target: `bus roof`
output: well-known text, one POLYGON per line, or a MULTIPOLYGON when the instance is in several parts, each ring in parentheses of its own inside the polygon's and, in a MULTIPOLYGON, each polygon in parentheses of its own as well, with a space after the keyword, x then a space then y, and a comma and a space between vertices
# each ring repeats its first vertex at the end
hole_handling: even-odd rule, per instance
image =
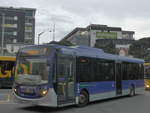
POLYGON ((60 49, 62 53, 67 54, 78 56, 83 56, 87 57, 100 58, 110 60, 115 60, 117 62, 123 61, 124 62, 140 63, 143 64, 144 62, 144 60, 136 58, 133 58, 122 56, 112 54, 106 53, 101 49, 95 48, 84 46, 65 46, 54 44, 47 44, 43 45, 37 45, 25 47, 25 48, 36 47, 41 47, 43 46, 48 47, 52 47, 58 49, 60 49))
POLYGON ((144 62, 144 60, 135 58, 133 58, 122 56, 112 54, 106 53, 101 49, 88 47, 86 46, 73 46, 71 47, 67 46, 69 47, 63 46, 53 45, 54 47, 59 48, 63 51, 61 52, 63 52, 67 54, 67 53, 69 54, 73 54, 77 56, 83 56, 87 57, 100 58, 110 60, 115 60, 117 62, 123 61, 124 62, 141 63, 142 65, 144 62))
POLYGON ((14 56, 0 56, 0 61, 16 61, 16 57, 14 56))

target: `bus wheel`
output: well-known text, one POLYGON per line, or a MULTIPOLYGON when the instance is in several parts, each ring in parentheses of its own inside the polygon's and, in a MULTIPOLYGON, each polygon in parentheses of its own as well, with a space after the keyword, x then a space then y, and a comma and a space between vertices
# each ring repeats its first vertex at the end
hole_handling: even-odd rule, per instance
POLYGON ((88 104, 89 100, 89 96, 87 92, 85 91, 81 91, 80 94, 79 98, 79 102, 77 106, 79 107, 83 107, 88 104))
POLYGON ((135 96, 135 89, 133 85, 130 87, 130 91, 129 96, 132 96, 130 97, 135 96))

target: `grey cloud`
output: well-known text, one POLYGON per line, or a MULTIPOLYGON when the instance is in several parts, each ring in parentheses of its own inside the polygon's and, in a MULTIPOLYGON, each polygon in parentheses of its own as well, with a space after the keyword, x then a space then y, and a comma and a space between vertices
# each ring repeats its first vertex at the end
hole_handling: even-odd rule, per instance
POLYGON ((51 16, 51 20, 55 22, 64 23, 72 23, 72 18, 68 16, 63 15, 59 15, 53 14, 51 16))
MULTIPOLYGON (((94 0, 74 0, 76 1, 70 0, 11 0, 7 1, 5 0, 1 0, 1 5, 8 6, 13 5, 11 6, 18 7, 32 7, 37 8, 36 17, 36 34, 42 30, 43 29, 53 28, 53 23, 55 22, 56 23, 56 27, 58 39, 62 38, 66 34, 70 31, 75 27, 79 26, 84 27, 91 23, 104 24, 106 24, 110 26, 119 26, 123 27, 126 25, 133 25, 132 29, 137 27, 139 29, 138 32, 143 32, 145 28, 147 32, 148 26, 147 28, 145 23, 144 25, 138 24, 134 24, 132 23, 135 18, 135 20, 139 19, 143 21, 148 18, 149 20, 150 16, 150 6, 149 8, 150 1, 146 0, 94 0), (128 23, 126 23, 127 18, 128 19, 128 23)), ((150 22, 146 21, 149 26, 150 22)), ((126 29, 129 30, 131 29, 126 29)))
POLYGON ((56 8, 60 8, 63 11, 69 12, 71 14, 75 14, 73 15, 79 16, 84 18, 95 15, 104 15, 109 17, 118 18, 122 18, 130 16, 136 17, 139 16, 150 16, 149 11, 149 1, 147 0, 138 1, 136 0, 102 0, 78 0, 74 1, 70 0, 57 0, 48 3, 52 3, 56 8))

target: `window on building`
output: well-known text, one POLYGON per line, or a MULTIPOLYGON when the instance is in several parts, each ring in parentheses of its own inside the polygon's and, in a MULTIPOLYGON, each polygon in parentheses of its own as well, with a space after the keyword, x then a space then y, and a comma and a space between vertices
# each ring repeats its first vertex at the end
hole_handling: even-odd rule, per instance
POLYGON ((10 31, 11 32, 6 31, 5 34, 6 35, 8 35, 17 36, 17 32, 15 30, 14 32, 10 31))
POLYGON ((5 16, 6 21, 7 20, 11 20, 14 21, 18 20, 18 17, 16 16, 5 16))
POLYGON ((32 39, 33 37, 33 33, 27 32, 25 34, 25 39, 32 39))
POLYGON ((25 16, 34 16, 34 12, 32 11, 26 11, 25 16))
POLYGON ((19 26, 16 24, 4 24, 4 27, 9 28, 17 28, 19 26))
POLYGON ((25 23, 33 23, 34 22, 33 18, 26 18, 25 21, 25 23))
POLYGON ((25 26, 25 30, 32 30, 32 27, 30 26, 25 26))

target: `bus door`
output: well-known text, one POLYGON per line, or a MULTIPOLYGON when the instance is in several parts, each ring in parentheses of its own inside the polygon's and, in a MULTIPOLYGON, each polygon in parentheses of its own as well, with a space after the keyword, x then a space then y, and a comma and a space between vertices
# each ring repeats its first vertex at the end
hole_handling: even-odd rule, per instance
POLYGON ((121 63, 116 63, 116 78, 115 76, 116 80, 116 95, 121 95, 122 93, 122 72, 121 63))
POLYGON ((57 84, 57 90, 58 100, 58 104, 60 105, 68 103, 71 103, 75 101, 75 57, 67 55, 59 55, 58 53, 57 60, 57 78, 56 76, 57 84))

